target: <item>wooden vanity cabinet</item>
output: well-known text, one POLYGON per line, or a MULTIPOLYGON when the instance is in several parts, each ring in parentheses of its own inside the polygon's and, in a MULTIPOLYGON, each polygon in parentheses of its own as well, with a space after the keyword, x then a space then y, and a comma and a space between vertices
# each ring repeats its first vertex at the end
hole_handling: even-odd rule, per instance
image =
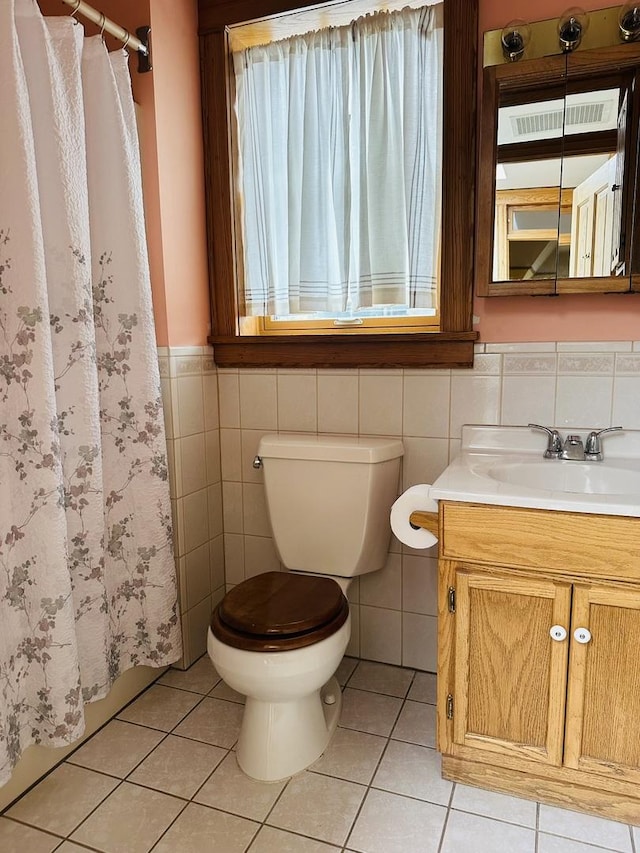
POLYGON ((624 518, 446 502, 440 502, 438 745, 443 755, 443 775, 450 779, 519 795, 640 824, 640 520, 624 518), (612 537, 607 557, 607 527, 612 537))

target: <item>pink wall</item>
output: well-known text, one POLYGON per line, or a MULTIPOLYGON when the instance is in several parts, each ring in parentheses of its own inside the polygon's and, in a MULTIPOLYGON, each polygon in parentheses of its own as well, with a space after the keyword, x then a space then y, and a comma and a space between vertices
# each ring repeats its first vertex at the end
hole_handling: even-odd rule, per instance
POLYGON ((205 218, 201 110, 197 18, 197 0, 154 0, 151 4, 151 20, 154 57, 155 125, 157 141, 157 161, 164 283, 167 323, 166 341, 157 341, 171 345, 206 345, 210 322, 205 218))
MULTIPOLYGON (((206 343, 209 321, 209 305, 205 226, 197 19, 197 0, 153 0, 103 0, 95 5, 108 16, 132 32, 139 26, 150 24, 152 29, 153 72, 138 75, 135 54, 130 59, 134 96, 140 108, 140 134, 146 225, 157 341, 158 345, 201 345, 206 343)), ((57 0, 41 0, 40 7, 45 15, 63 15, 70 11, 57 0)), ((83 20, 87 34, 95 34, 98 28, 83 20)), ((122 45, 109 37, 107 41, 111 49, 122 45)))
MULTIPOLYGON (((548 341, 557 340, 640 340, 640 295, 566 295, 558 297, 524 297, 474 298, 474 314, 480 319, 475 328, 479 330, 481 340, 487 342, 548 341)), ((480 42, 479 47, 480 58, 482 53, 482 39, 484 31, 499 28, 515 18, 534 19, 531 0, 480 0, 479 15, 480 42)), ((535 20, 557 17, 572 4, 571 0, 537 0, 535 7, 535 20)), ((581 0, 580 5, 588 11, 619 4, 601 0, 581 0)))
MULTIPOLYGON (((208 331, 209 309, 204 203, 197 28, 197 0, 103 0, 99 7, 129 30, 149 22, 152 27, 154 71, 144 76, 132 71, 135 98, 141 106, 141 137, 146 219, 158 345, 205 344, 208 331)), ((482 341, 609 340, 640 339, 640 296, 588 296, 475 298, 473 311, 479 318, 478 327, 482 341)), ((532 19, 531 0, 480 0, 480 39, 484 30, 496 28, 517 17, 532 19)), ((534 16, 538 19, 559 16, 571 0, 537 0, 534 16)), ((40 0, 44 14, 61 14, 60 0, 40 0)), ((605 0, 580 0, 587 11, 613 4, 605 0)))

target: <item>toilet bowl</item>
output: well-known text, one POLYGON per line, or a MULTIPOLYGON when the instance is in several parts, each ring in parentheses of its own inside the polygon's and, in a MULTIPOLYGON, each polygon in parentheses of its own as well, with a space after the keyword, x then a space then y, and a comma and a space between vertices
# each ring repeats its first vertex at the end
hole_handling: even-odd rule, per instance
POLYGON ((249 777, 264 781, 281 780, 306 768, 324 752, 339 719, 342 695, 335 674, 350 640, 351 620, 345 593, 353 577, 382 568, 385 563, 390 535, 389 510, 397 494, 401 443, 395 440, 316 435, 279 434, 264 436, 258 450, 264 470, 266 500, 275 543, 283 563, 291 571, 262 573, 244 581, 230 590, 213 612, 208 634, 208 652, 219 674, 230 687, 247 696, 236 753, 239 766, 249 777))
POLYGON ((350 635, 350 619, 347 601, 337 583, 330 579, 276 572, 270 572, 250 579, 235 587, 214 612, 208 638, 208 651, 220 676, 233 688, 247 697, 236 754, 241 769, 251 778, 271 781, 286 778, 308 766, 322 754, 337 724, 341 705, 341 690, 333 676, 346 650, 350 635), (237 615, 235 606, 241 599, 258 604, 269 598, 272 602, 263 609, 270 613, 269 628, 251 617, 259 610, 252 604, 235 624, 226 624, 237 615), (301 620, 286 614, 287 602, 294 606, 300 596, 304 612, 301 620), (321 593, 326 593, 319 608, 312 607, 321 593), (276 614, 272 613, 282 601, 286 605, 276 614), (233 595, 237 601, 227 601, 233 595), (319 589, 319 583, 328 587, 319 589))

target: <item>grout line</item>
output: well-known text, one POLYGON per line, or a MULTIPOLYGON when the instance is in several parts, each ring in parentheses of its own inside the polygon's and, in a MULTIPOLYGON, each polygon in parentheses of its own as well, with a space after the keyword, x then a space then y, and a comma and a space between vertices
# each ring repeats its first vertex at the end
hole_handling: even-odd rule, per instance
MULTIPOLYGON (((508 826, 514 826, 532 831, 537 834, 536 827, 508 820, 503 817, 499 817, 482 812, 472 811, 470 809, 466 808, 455 807, 452 805, 450 810, 461 813, 471 815, 489 820, 508 826)), ((500 793, 490 791, 488 793, 500 793)), ((508 796, 516 796, 514 795, 505 795, 508 796)))
MULTIPOLYGON (((164 736, 154 748, 134 767, 126 777, 113 777, 112 775, 90 768, 82 768, 113 778, 119 778, 119 782, 74 828, 66 837, 70 840, 72 835, 104 804, 106 800, 110 797, 121 787, 126 783, 130 784, 170 796, 177 800, 184 802, 184 806, 178 813, 169 826, 173 824, 184 811, 190 801, 186 800, 182 797, 162 791, 143 784, 141 786, 136 782, 128 782, 128 778, 159 745, 165 741, 168 737, 184 720, 193 711, 202 704, 207 697, 200 694, 193 694, 201 696, 200 700, 180 718, 170 730, 164 732, 164 736)), ((141 726, 156 731, 164 731, 148 726, 141 726)), ((161 838, 169 828, 168 826, 159 838, 161 838)), ((155 686, 156 682, 154 681, 149 687, 155 686)), ((130 722, 126 720, 118 720, 121 722, 130 722)), ((167 687, 170 690, 177 688, 167 687)), ((154 847, 160 839, 154 843, 154 847)), ((165 684, 160 686, 166 687, 165 684)))
MULTIPOLYGON (((361 802, 352 821, 344 842, 343 849, 347 849, 351 837, 357 822, 361 814, 368 797, 374 779, 379 769, 388 748, 395 723, 394 722, 386 739, 385 745, 377 762, 366 789, 361 802)), ((356 672, 360 665, 359 661, 353 671, 352 676, 356 672)), ((396 720, 404 704, 404 700, 400 707, 396 720)))
POLYGON ((161 673, 153 681, 133 696, 131 700, 101 725, 89 736, 77 745, 72 751, 62 758, 43 775, 36 780, 20 794, 0 811, 0 817, 5 816, 7 811, 23 798, 61 766, 67 762, 69 758, 101 731, 121 713, 134 702, 147 692, 150 687, 154 686, 166 671, 161 673))
MULTIPOLYGON (((412 668, 412 674, 403 698, 378 691, 350 686, 363 661, 355 658, 355 664, 341 688, 343 693, 348 686, 350 690, 401 700, 393 722, 387 735, 340 726, 343 730, 359 732, 383 739, 384 745, 367 784, 309 768, 305 771, 315 775, 342 781, 365 789, 362 799, 355 813, 343 844, 339 845, 322 838, 306 835, 298 831, 275 827, 267 822, 295 776, 287 780, 262 820, 203 803, 195 803, 195 798, 234 751, 234 745, 227 747, 175 733, 177 727, 209 697, 236 707, 239 703, 179 687, 163 684, 158 685, 171 690, 178 690, 200 698, 195 705, 182 715, 168 732, 144 724, 121 719, 117 715, 109 719, 90 736, 11 804, 8 809, 64 763, 104 776, 117 782, 114 788, 101 799, 65 836, 15 817, 6 815, 8 820, 39 831, 60 842, 56 850, 80 828, 125 783, 169 796, 183 804, 182 808, 150 848, 154 850, 170 829, 183 814, 190 803, 219 812, 237 817, 256 825, 256 831, 244 851, 252 850, 263 827, 268 826, 301 838, 319 841, 345 853, 349 848, 349 841, 364 808, 371 790, 384 792, 405 799, 447 808, 437 851, 442 851, 452 811, 472 814, 510 826, 519 826, 526 829, 533 829, 535 834, 535 852, 539 850, 540 834, 540 803, 536 803, 535 827, 507 821, 502 818, 461 809, 454 809, 453 803, 456 784, 452 785, 447 806, 427 800, 376 786, 374 781, 392 741, 405 743, 421 748, 435 751, 434 747, 412 741, 400 741, 392 735, 408 702, 414 702, 433 707, 432 703, 408 698, 418 676, 418 671, 412 668), (149 784, 129 780, 132 775, 171 735, 226 751, 194 793, 189 797, 161 790, 149 784), (98 769, 74 763, 72 759, 75 754, 109 724, 115 720, 148 729, 162 735, 157 744, 123 777, 98 769)), ((156 680, 134 697, 118 713, 122 713, 152 687, 156 685, 165 673, 161 673, 156 680)), ((636 853, 637 847, 632 825, 627 824, 630 840, 630 852, 636 853)), ((85 842, 71 841, 84 849, 94 851, 95 849, 85 842)), ((594 850, 612 853, 612 848, 592 845, 594 850)), ((550 836, 563 839, 567 837, 552 832, 546 832, 550 836)), ((218 679, 211 689, 215 689, 222 680, 218 679)))
POLYGON ((453 799, 456 787, 456 783, 453 783, 450 794, 440 839, 438 847, 438 853, 441 853, 444 842, 450 816, 452 808, 453 799))
MULTIPOLYGON (((625 853, 618 848, 606 847, 592 841, 586 841, 572 837, 558 834, 545 829, 537 834, 547 835, 551 837, 564 840, 568 840, 576 844, 586 845, 599 853, 625 853)), ((562 809, 565 811, 570 811, 574 814, 582 815, 584 817, 599 817, 596 815, 589 815, 589 813, 577 812, 567 809, 562 809)), ((607 821, 616 822, 614 819, 604 818, 598 818, 607 821)), ((632 825, 628 825, 628 828, 632 836, 632 825)), ((557 808, 564 808, 562 807, 553 806, 557 808)))
MULTIPOLYGON (((71 837, 105 802, 109 797, 113 794, 124 784, 124 780, 120 778, 118 784, 93 807, 87 815, 65 836, 68 840, 72 841, 71 837)), ((101 775, 107 775, 106 773, 101 775)))
POLYGON ((23 819, 7 815, 0 815, 0 817, 12 822, 29 828, 34 829, 62 842, 66 841, 66 837, 50 829, 44 829, 43 827, 28 823, 23 819))
POLYGON ((184 806, 170 823, 160 835, 149 850, 149 852, 157 847, 157 846, 164 837, 168 831, 176 822, 185 811, 189 804, 189 802, 185 802, 184 806))

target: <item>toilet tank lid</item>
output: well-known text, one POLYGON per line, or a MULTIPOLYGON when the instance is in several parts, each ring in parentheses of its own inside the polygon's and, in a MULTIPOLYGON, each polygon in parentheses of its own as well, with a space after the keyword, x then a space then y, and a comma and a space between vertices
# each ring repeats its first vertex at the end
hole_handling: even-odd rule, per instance
POLYGON ((261 438, 258 449, 258 455, 263 458, 297 459, 325 461, 344 461, 368 464, 382 462, 403 456, 403 446, 400 440, 394 439, 318 434, 279 433, 265 435, 261 438))

